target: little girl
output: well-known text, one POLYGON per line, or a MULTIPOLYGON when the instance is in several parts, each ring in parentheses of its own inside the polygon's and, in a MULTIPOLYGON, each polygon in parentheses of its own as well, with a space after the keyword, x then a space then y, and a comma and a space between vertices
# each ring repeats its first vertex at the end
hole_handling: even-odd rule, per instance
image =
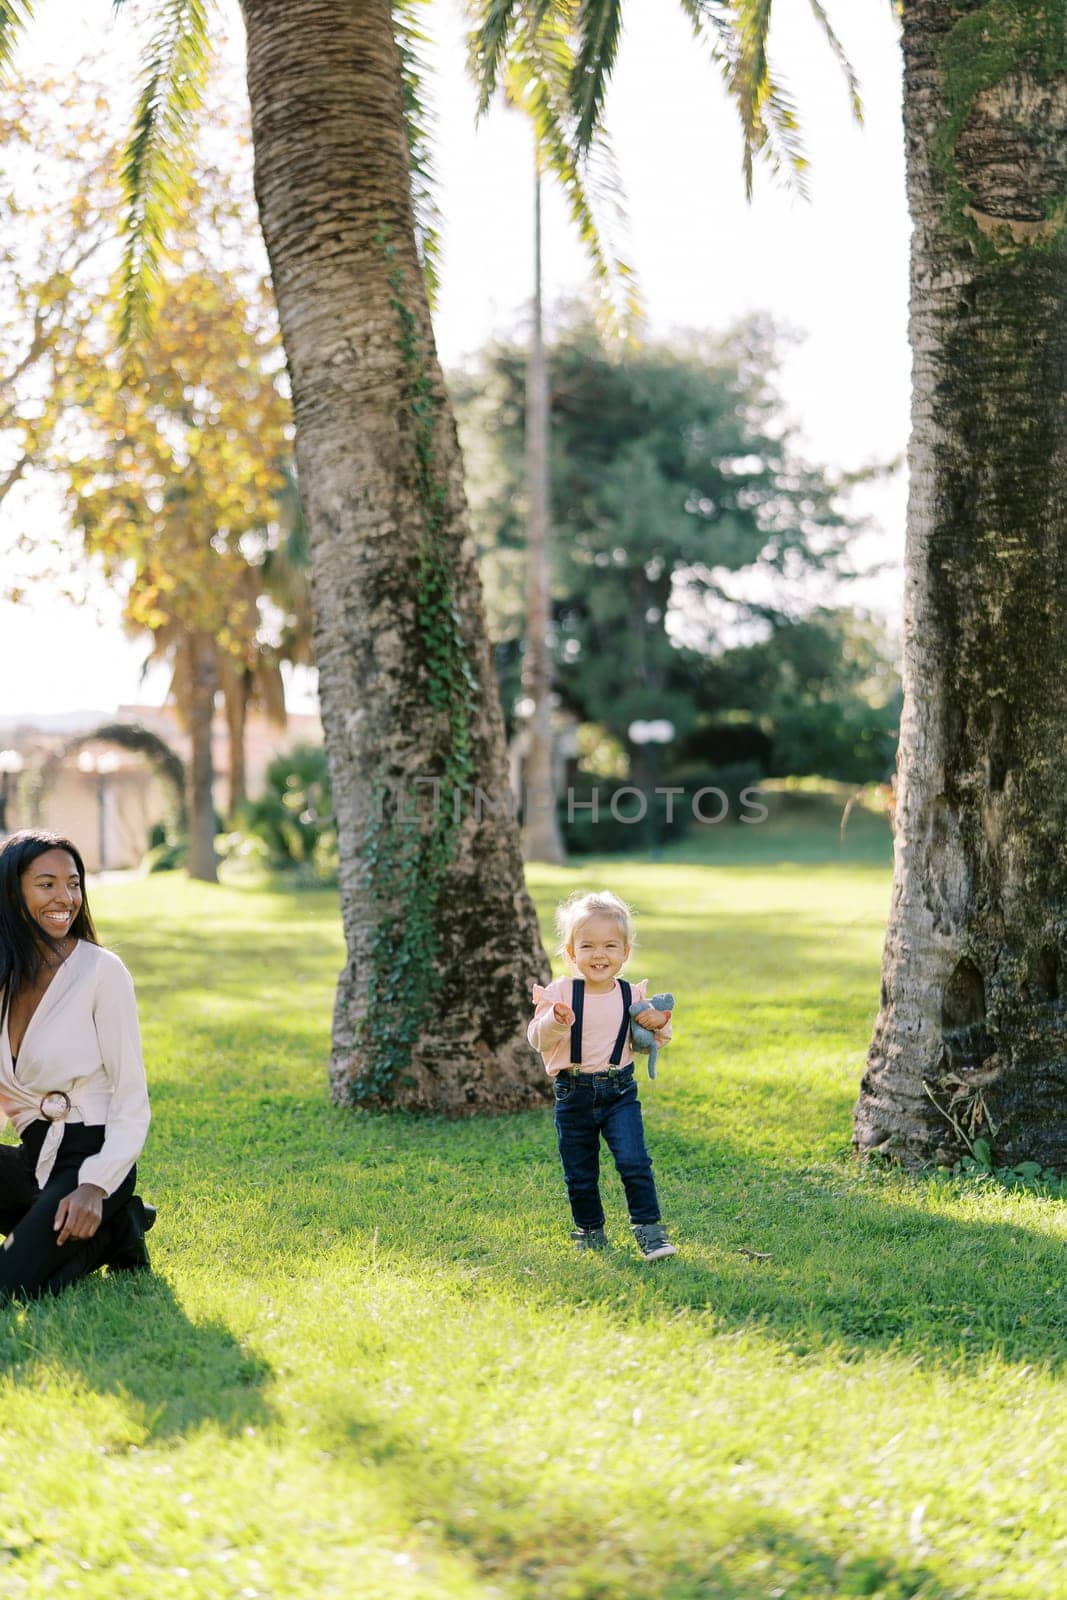
MULTIPOLYGON (((579 976, 532 988, 536 1011, 528 1029, 529 1042, 542 1054, 547 1072, 555 1081, 555 1121, 559 1148, 575 1229, 572 1236, 579 1249, 604 1249, 607 1245, 599 1186, 599 1141, 602 1134, 610 1149, 625 1190, 633 1233, 646 1261, 676 1254, 663 1228, 637 1093, 630 1027, 630 1000, 647 998, 647 979, 631 985, 619 977, 633 946, 633 920, 629 909, 614 893, 577 893, 558 908, 556 920, 561 952, 579 976)), ((670 1013, 649 1007, 634 1020, 652 1030, 658 1045, 671 1038, 670 1013)))

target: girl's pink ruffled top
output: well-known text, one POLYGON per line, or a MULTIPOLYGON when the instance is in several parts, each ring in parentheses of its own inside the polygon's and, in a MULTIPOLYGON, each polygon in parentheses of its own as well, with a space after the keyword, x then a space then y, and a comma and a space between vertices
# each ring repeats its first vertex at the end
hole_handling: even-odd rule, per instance
MULTIPOLYGON (((570 1025, 557 1023, 553 1015, 553 1006, 561 1001, 573 1008, 573 978, 562 977, 545 986, 534 984, 532 994, 536 1009, 527 1031, 529 1043, 542 1054, 547 1074, 551 1076, 571 1067, 570 1052, 570 1025)), ((584 1001, 581 1071, 586 1072, 602 1071, 608 1066, 621 1021, 622 996, 617 979, 614 988, 605 994, 593 994, 586 990, 584 1001)), ((646 999, 648 994, 648 979, 631 983, 633 999, 646 999)), ((669 1019, 663 1028, 653 1033, 658 1045, 667 1044, 673 1036, 669 1019)), ((628 1039, 623 1051, 621 1065, 625 1066, 633 1063, 632 1042, 628 1039)))

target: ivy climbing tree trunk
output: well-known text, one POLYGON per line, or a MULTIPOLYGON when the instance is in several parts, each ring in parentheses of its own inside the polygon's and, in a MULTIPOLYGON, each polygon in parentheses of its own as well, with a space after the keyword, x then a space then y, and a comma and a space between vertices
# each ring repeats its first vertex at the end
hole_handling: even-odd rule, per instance
POLYGON ((912 270, 913 418, 905 634, 905 704, 901 728, 894 887, 883 969, 882 1000, 856 1115, 856 1145, 895 1153, 909 1165, 954 1158, 981 1135, 998 1165, 1029 1159, 1067 1168, 1067 468, 1067 72, 1063 0, 1020 7, 1003 0, 909 0, 903 9, 908 186, 913 221, 912 270))
POLYGON ((510 813, 502 721, 489 653, 455 429, 436 354, 415 240, 400 63, 388 0, 244 0, 258 200, 293 387, 298 469, 310 537, 316 667, 339 837, 341 899, 347 954, 335 1005, 331 1074, 335 1099, 459 1113, 533 1105, 546 1091, 524 1036, 531 984, 548 972, 532 905, 524 888, 517 827, 510 813))

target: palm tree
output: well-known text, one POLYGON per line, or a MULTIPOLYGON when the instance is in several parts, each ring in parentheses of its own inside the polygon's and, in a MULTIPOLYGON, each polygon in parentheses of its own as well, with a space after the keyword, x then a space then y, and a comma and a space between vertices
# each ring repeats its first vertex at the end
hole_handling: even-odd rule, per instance
MULTIPOLYGON (((172 614, 150 629, 151 649, 144 666, 167 662, 172 670, 168 696, 196 754, 189 767, 190 783, 197 773, 198 792, 187 797, 190 834, 202 843, 190 852, 190 875, 215 882, 214 836, 215 832, 213 790, 215 775, 212 745, 216 693, 221 695, 227 733, 228 775, 227 818, 234 825, 247 798, 246 735, 249 709, 257 706, 275 728, 283 729, 287 723, 282 662, 294 659, 285 646, 266 645, 258 636, 260 599, 264 592, 264 568, 250 566, 229 581, 231 642, 223 646, 215 635, 172 614), (197 683, 214 684, 210 695, 193 693, 197 683), (244 616, 240 633, 234 624, 244 616), (200 666, 193 671, 194 657, 200 666)), ((130 636, 140 636, 145 628, 136 617, 127 625, 130 636)))
MULTIPOLYGON (((341 898, 349 957, 336 996, 331 1075, 336 1096, 456 1111, 532 1104, 543 1096, 524 1038, 531 980, 547 973, 510 807, 502 717, 493 675, 455 427, 436 354, 419 242, 426 235, 411 193, 422 194, 423 138, 412 105, 418 0, 243 1, 258 201, 293 388, 297 460, 310 541, 316 661, 339 839, 341 898)), ((546 160, 561 177, 601 285, 624 279, 605 247, 569 135, 564 89, 573 63, 564 8, 543 5, 511 50, 508 63, 546 160)))
POLYGON ((856 1145, 891 1152, 910 1164, 955 1158, 970 1146, 999 1166, 1026 1160, 1067 1167, 1067 857, 1067 682, 1067 447, 1067 55, 1062 8, 1019 7, 1007 32, 991 21, 985 7, 910 0, 903 8, 908 189, 914 226, 911 267, 914 386, 905 627, 905 699, 898 766, 895 883, 883 965, 881 1005, 856 1114, 856 1145))
POLYGON ((213 635, 196 628, 181 629, 174 651, 173 694, 178 713, 190 739, 190 754, 186 769, 186 808, 188 823, 187 867, 190 878, 207 882, 217 882, 217 860, 215 847, 216 825, 213 795, 214 773, 212 734, 216 692, 218 688, 217 647, 213 635))
MULTIPOLYGON (((229 764, 227 796, 227 816, 231 825, 236 825, 247 799, 247 728, 249 711, 257 707, 276 730, 284 730, 287 720, 281 653, 253 639, 244 653, 239 656, 228 650, 217 651, 217 673, 227 731, 227 748, 229 764)), ((250 570, 248 575, 249 599, 254 602, 259 596, 251 592, 256 575, 250 570)))
MULTIPOLYGON (((551 712, 552 658, 549 639, 551 550, 549 475, 549 395, 543 321, 541 209, 543 168, 559 174, 566 194, 597 197, 597 183, 574 184, 585 159, 592 157, 606 167, 599 186, 610 193, 616 186, 603 127, 603 102, 621 27, 621 5, 559 4, 549 7, 516 0, 508 7, 497 0, 481 0, 470 7, 478 23, 471 42, 471 57, 481 89, 481 111, 485 110, 499 73, 506 81, 506 102, 526 110, 533 120, 537 141, 535 184, 535 283, 531 337, 526 372, 526 617, 522 681, 528 712, 524 730, 524 854, 527 860, 558 863, 565 859, 555 806, 554 751, 551 712)), ((636 320, 638 305, 628 270, 617 256, 603 254, 604 214, 572 201, 572 218, 592 252, 597 281, 605 296, 622 287, 625 299, 614 320, 636 320)), ((747 113, 753 145, 746 138, 747 180, 751 187, 751 150, 775 128, 785 135, 778 147, 800 172, 802 164, 791 111, 778 90, 772 88, 766 107, 747 113)), ((682 0, 698 35, 722 50, 723 40, 711 24, 715 8, 682 0)))
POLYGON ((549 388, 544 336, 542 272, 542 176, 538 160, 534 177, 535 226, 533 315, 526 375, 526 614, 523 688, 531 707, 525 727, 523 852, 527 860, 560 864, 565 858, 556 812, 554 746, 551 715, 552 661, 549 638, 551 554, 550 541, 549 388))
MULTIPOLYGON (((189 876, 199 881, 217 883, 216 818, 214 799, 215 772, 213 738, 216 694, 220 686, 220 652, 213 634, 171 615, 150 631, 151 649, 144 663, 145 673, 152 664, 167 662, 172 673, 167 697, 173 704, 177 720, 189 743, 189 758, 183 769, 183 830, 188 838, 187 865, 189 876)), ((142 634, 144 625, 127 617, 126 631, 132 638, 142 634)))
POLYGON ((310 5, 244 0, 258 199, 293 388, 297 462, 311 549, 316 664, 339 840, 341 896, 348 951, 336 1002, 331 1077, 336 1095, 458 1112, 532 1103, 542 1094, 523 1035, 531 982, 546 970, 509 806, 502 718, 492 672, 457 439, 433 340, 413 212, 401 59, 389 0, 310 5))
POLYGON ((276 496, 277 526, 260 559, 241 573, 240 579, 248 621, 241 633, 243 647, 238 655, 232 649, 218 649, 218 671, 226 720, 229 761, 228 807, 230 820, 236 819, 247 800, 246 736, 248 712, 256 706, 274 727, 283 730, 287 723, 283 664, 313 666, 312 623, 306 526, 294 469, 289 462, 280 462, 277 468, 282 487, 276 496), (268 641, 262 637, 260 603, 269 600, 277 614, 276 635, 268 641))

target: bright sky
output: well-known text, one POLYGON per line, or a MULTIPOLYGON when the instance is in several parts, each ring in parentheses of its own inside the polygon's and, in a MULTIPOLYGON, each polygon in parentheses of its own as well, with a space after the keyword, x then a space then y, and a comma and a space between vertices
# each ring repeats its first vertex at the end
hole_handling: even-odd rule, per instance
MULTIPOLYGON (((886 0, 831 0, 830 10, 860 79, 867 116, 862 130, 852 122, 843 78, 804 0, 776 0, 772 56, 799 106, 811 165, 811 203, 798 200, 761 173, 752 205, 744 201, 736 120, 719 80, 672 0, 631 0, 609 105, 609 125, 627 193, 630 261, 638 273, 653 335, 725 326, 752 311, 765 311, 798 334, 781 378, 786 407, 811 458, 845 468, 900 456, 908 427, 907 240, 899 49, 886 0)), ((520 117, 496 108, 475 131, 473 93, 462 67, 464 28, 459 0, 434 0, 430 13, 435 49, 439 188, 444 220, 444 283, 436 326, 442 359, 454 366, 492 335, 521 329, 532 286, 531 159, 529 134, 520 117)), ((0 602, 0 716, 113 708, 123 701, 162 699, 167 683, 161 675, 139 682, 145 649, 122 637, 116 601, 96 586, 91 600, 76 606, 43 592, 22 608, 0 602)), ((129 30, 105 0, 44 0, 22 59, 65 66, 101 42, 114 55, 117 74, 130 75, 129 30)), ((549 299, 582 294, 588 279, 557 195, 546 206, 546 281, 549 299)), ((904 484, 898 480, 867 490, 863 502, 879 530, 862 545, 865 560, 899 562, 903 544, 904 484)), ((61 506, 41 495, 32 502, 13 494, 0 514, 0 555, 12 573, 11 541, 18 529, 61 514, 61 506)), ((899 614, 900 572, 895 567, 860 591, 861 601, 895 619, 899 614)))

